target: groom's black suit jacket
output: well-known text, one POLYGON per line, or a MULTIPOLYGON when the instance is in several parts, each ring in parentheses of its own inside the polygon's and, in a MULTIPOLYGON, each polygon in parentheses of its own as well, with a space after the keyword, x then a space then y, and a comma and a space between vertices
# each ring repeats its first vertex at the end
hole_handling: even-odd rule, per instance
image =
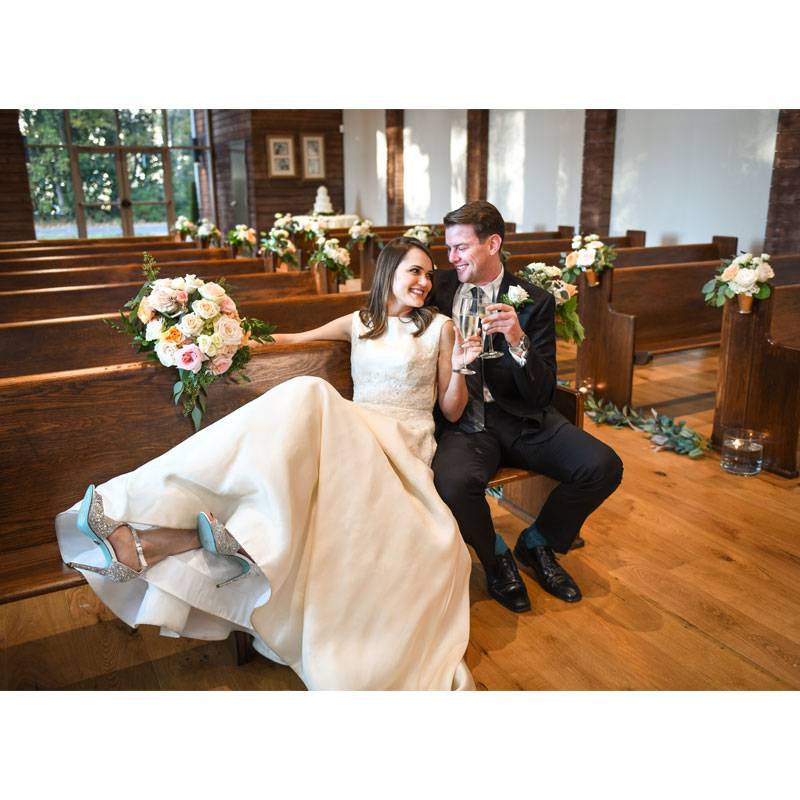
MULTIPOLYGON (((494 348, 504 353, 502 358, 483 360, 484 381, 498 406, 508 413, 523 420, 522 432, 536 440, 548 438, 567 421, 551 404, 556 386, 555 300, 548 292, 514 276, 505 270, 498 294, 498 298, 507 293, 510 286, 521 286, 533 302, 526 304, 517 310, 520 325, 530 341, 525 367, 520 365, 508 351, 508 343, 503 335, 494 335, 494 348)), ((456 271, 452 269, 434 270, 433 288, 426 303, 438 308, 441 313, 451 317, 454 297, 460 285, 456 271)), ((437 428, 444 424, 443 417, 437 415, 437 428)))

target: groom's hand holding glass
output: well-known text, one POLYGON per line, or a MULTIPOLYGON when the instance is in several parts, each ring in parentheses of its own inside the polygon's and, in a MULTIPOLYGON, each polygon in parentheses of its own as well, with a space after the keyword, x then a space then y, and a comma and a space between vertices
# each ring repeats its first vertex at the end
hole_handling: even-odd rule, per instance
POLYGON ((520 325, 516 310, 512 306, 501 303, 491 303, 486 306, 487 315, 483 318, 482 322, 484 333, 488 335, 501 332, 505 337, 510 347, 518 347, 523 338, 524 332, 520 325))

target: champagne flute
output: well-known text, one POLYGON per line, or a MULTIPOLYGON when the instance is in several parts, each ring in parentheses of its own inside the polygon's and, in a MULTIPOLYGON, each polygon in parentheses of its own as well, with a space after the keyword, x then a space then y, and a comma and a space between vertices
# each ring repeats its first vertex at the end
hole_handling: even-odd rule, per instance
MULTIPOLYGON (((456 321, 459 332, 464 340, 476 334, 479 326, 479 319, 475 303, 473 297, 463 297, 459 305, 456 321)), ((462 368, 455 370, 457 373, 465 375, 474 375, 476 372, 468 368, 466 362, 466 354, 462 346, 462 358, 463 364, 462 368)))
MULTIPOLYGON (((488 334, 489 347, 488 351, 481 353, 480 357, 484 359, 490 359, 502 357, 502 352, 495 351, 493 347, 493 334, 488 334)), ((483 332, 483 322, 488 314, 485 304, 481 303, 477 306, 477 314, 481 321, 481 328, 483 332)), ((484 333, 485 339, 488 335, 484 333)))

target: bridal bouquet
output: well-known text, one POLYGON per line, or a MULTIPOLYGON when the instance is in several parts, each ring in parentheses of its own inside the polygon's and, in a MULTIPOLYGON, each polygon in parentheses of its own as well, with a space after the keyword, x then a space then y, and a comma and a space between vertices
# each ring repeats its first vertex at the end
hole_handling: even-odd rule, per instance
POLYGON ((187 236, 194 236, 197 229, 197 226, 184 216, 178 216, 172 228, 172 231, 179 234, 184 238, 187 236))
POLYGON ((702 288, 707 305, 722 307, 726 300, 738 295, 740 306, 752 306, 752 298, 762 300, 768 298, 772 292, 768 281, 774 277, 774 271, 769 263, 770 255, 763 253, 755 258, 752 253, 746 252, 732 259, 722 260, 716 276, 707 282, 702 288), (745 302, 743 298, 751 298, 745 302))
POLYGON ((214 223, 204 217, 199 222, 196 232, 196 238, 203 242, 215 241, 218 245, 221 240, 221 232, 214 223))
POLYGON ((339 246, 339 240, 335 238, 327 239, 323 235, 317 239, 317 249, 310 255, 309 265, 321 264, 337 274, 337 281, 342 282, 346 279, 355 277, 349 268, 350 260, 350 252, 345 248, 339 246))
POLYGON ((256 231, 243 224, 238 224, 231 230, 228 233, 227 239, 229 244, 236 247, 249 247, 251 254, 256 242, 256 231))
POLYGON ((273 341, 271 334, 275 327, 258 319, 240 318, 236 305, 229 295, 224 280, 217 283, 204 281, 191 274, 175 278, 157 278, 159 270, 153 257, 145 252, 143 270, 146 281, 137 294, 120 310, 121 322, 107 322, 114 330, 132 335, 134 348, 166 367, 178 369, 179 379, 172 388, 175 405, 182 400, 184 416, 191 415, 195 430, 199 430, 203 413, 206 409, 207 387, 226 374, 240 382, 248 380, 244 368, 252 356, 248 343, 273 341))
POLYGON ((577 313, 577 287, 573 284, 565 281, 561 267, 547 265, 540 262, 532 262, 517 272, 517 276, 543 289, 554 296, 556 304, 555 318, 556 335, 560 338, 580 345, 585 337, 585 332, 577 313))
POLYGON ((439 235, 438 227, 434 226, 420 225, 415 225, 407 230, 403 235, 407 237, 415 238, 427 246, 430 246, 433 238, 439 235))
POLYGON ((295 245, 290 238, 290 234, 287 228, 280 228, 276 226, 271 229, 268 234, 262 234, 261 245, 261 253, 272 253, 281 261, 295 268, 299 268, 299 263, 296 255, 297 249, 295 245))
POLYGON ((569 283, 576 283, 578 277, 582 272, 587 273, 587 279, 591 285, 596 283, 596 274, 607 268, 612 268, 617 255, 615 247, 605 245, 596 234, 583 236, 576 234, 572 241, 572 251, 561 259, 564 280, 569 283))

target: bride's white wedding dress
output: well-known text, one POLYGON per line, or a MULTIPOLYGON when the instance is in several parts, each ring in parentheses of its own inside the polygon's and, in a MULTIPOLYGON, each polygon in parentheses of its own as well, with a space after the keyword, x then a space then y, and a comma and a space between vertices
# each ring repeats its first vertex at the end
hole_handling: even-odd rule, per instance
MULTIPOLYGON (((472 678, 462 659, 468 643, 470 558, 451 512, 436 493, 429 465, 434 452, 433 425, 439 334, 447 318, 439 314, 422 336, 414 337, 414 323, 389 317, 387 333, 375 340, 359 340, 363 327, 355 313, 351 357, 355 401, 344 400, 326 381, 306 376, 287 381, 141 467, 98 486, 108 516, 146 526, 195 528, 198 511, 212 511, 263 571, 217 589, 215 584, 235 571, 226 559, 199 549, 167 558, 128 583, 117 584, 89 572, 83 573, 95 592, 125 623, 161 625, 163 634, 222 640, 234 629, 254 634, 257 651, 293 668, 310 689, 434 689, 473 688, 472 678)), ((76 529, 78 503, 55 519, 63 560, 102 565, 101 551, 76 529)))

